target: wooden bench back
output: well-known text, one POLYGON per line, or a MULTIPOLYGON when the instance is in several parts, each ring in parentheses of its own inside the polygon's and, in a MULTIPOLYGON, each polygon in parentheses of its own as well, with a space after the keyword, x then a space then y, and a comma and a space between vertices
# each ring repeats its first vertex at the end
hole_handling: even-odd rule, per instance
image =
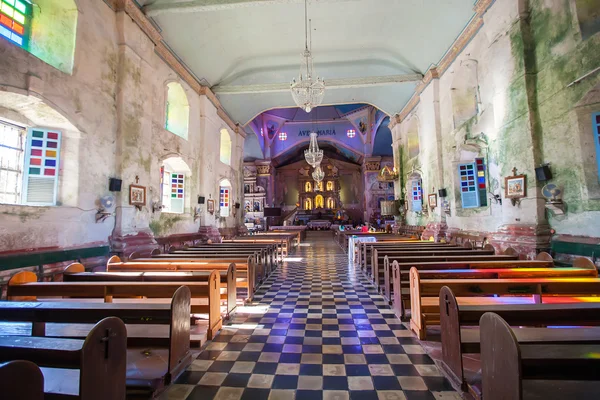
POLYGON ((482 378, 483 393, 482 397, 486 399, 507 399, 522 400, 522 382, 521 351, 517 340, 510 326, 499 316, 493 313, 485 313, 480 320, 481 342, 482 378))
POLYGON ((4 398, 12 400, 44 400, 44 377, 39 367, 35 364, 28 361, 18 360, 0 364, 0 392, 4 398))
POLYGON ((126 377, 127 330, 124 323, 116 317, 108 317, 97 323, 88 334, 83 345, 80 363, 80 398, 92 400, 115 399, 125 399, 126 377))

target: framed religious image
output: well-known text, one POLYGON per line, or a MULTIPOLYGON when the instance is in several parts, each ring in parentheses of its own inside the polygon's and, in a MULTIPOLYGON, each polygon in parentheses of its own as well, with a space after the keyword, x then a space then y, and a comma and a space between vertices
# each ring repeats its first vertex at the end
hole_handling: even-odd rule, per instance
POLYGON ((136 206, 142 206, 146 205, 146 187, 142 186, 135 185, 131 184, 129 192, 129 204, 136 206))
POLYGON ((209 199, 208 201, 207 199, 207 210, 210 214, 214 214, 215 208, 215 204, 214 200, 209 199))
POLYGON ((437 194, 433 193, 435 194, 429 194, 428 197, 428 204, 430 209, 437 207, 437 194))
POLYGON ((511 199, 517 199, 521 198, 526 197, 526 175, 514 175, 516 176, 505 177, 505 197, 511 199))

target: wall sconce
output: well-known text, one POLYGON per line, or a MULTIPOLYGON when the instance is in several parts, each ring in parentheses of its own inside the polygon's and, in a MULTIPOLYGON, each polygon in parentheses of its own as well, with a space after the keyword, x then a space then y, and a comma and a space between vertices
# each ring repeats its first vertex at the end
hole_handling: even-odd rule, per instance
POLYGON ((503 205, 502 204, 502 198, 499 194, 495 194, 491 192, 490 193, 490 200, 492 200, 497 204, 503 205))
POLYGON ((450 202, 449 201, 444 199, 442 203, 442 208, 444 212, 447 216, 450 216, 451 214, 450 202))
POLYGON ((241 205, 239 202, 237 202, 234 204, 233 211, 233 217, 235 218, 239 209, 240 209, 241 205))
POLYGON ((164 208, 164 207, 160 201, 155 199, 152 203, 152 213, 159 212, 164 208))
POLYGON ((113 215, 113 213, 108 211, 107 210, 113 207, 115 202, 115 197, 111 195, 101 197, 99 201, 99 206, 96 213, 95 218, 96 223, 105 221, 108 217, 113 215))

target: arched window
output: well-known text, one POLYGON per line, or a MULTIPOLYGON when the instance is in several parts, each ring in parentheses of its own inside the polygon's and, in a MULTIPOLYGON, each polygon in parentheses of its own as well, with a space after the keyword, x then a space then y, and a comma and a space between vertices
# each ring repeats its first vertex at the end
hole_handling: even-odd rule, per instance
POLYGON ((231 159, 232 145, 231 138, 227 129, 222 129, 220 132, 220 161, 227 165, 231 165, 231 159))
POLYGON ((330 196, 327 200, 327 208, 330 209, 334 209, 335 207, 335 200, 331 197, 330 196))
POLYGON ((307 181, 305 185, 305 192, 312 192, 312 185, 310 181, 307 181))
POLYGON ((186 177, 191 176, 191 170, 181 157, 172 157, 163 161, 161 168, 161 190, 162 210, 163 212, 180 214, 184 213, 185 204, 186 182, 186 177))
POLYGON ((308 198, 306 198, 304 202, 304 209, 307 210, 312 210, 312 199, 308 198))
POLYGON ((334 182, 332 181, 328 181, 327 184, 327 191, 333 191, 334 189, 334 182))
POLYGON ((189 116, 189 103, 184 89, 180 83, 172 82, 167 85, 167 95, 166 110, 165 129, 187 140, 188 138, 189 116))
POLYGON ((317 195, 315 198, 315 208, 324 208, 324 199, 322 195, 317 195))

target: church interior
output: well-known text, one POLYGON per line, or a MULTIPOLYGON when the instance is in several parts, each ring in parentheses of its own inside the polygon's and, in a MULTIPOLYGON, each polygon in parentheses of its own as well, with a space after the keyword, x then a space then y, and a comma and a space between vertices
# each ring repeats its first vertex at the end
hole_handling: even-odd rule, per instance
POLYGON ((599 399, 600 391, 600 0, 0 0, 0 399, 161 400, 459 400, 599 399))

